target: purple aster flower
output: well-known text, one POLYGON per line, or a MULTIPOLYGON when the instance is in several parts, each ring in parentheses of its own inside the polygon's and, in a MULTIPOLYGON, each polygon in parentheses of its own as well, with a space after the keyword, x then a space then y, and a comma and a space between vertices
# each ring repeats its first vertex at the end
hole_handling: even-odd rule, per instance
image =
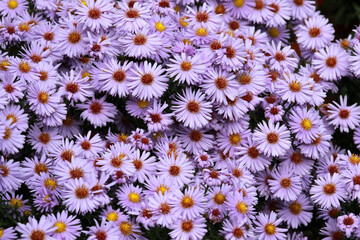
POLYGON ((290 147, 291 144, 290 139, 290 133, 288 129, 283 125, 279 123, 274 124, 271 120, 268 124, 264 121, 258 124, 258 128, 255 131, 253 135, 253 139, 256 144, 259 144, 257 148, 267 156, 283 156, 290 147))
POLYGON ((194 129, 200 128, 204 126, 208 123, 211 118, 211 104, 205 100, 205 95, 198 91, 193 92, 190 88, 186 88, 182 93, 177 95, 177 99, 173 103, 172 109, 174 112, 176 119, 184 124, 184 126, 194 129))
POLYGON ((349 132, 349 129, 354 129, 360 125, 360 108, 356 103, 350 106, 347 106, 347 96, 345 95, 344 97, 340 95, 340 104, 335 102, 332 102, 332 103, 328 105, 328 111, 327 109, 329 123, 335 126, 335 128, 336 128, 340 127, 340 131, 343 132, 349 132))
POLYGON ((299 25, 296 30, 297 42, 305 48, 318 50, 326 46, 334 39, 334 35, 335 31, 328 19, 322 16, 323 15, 318 15, 304 20, 304 25, 299 25))
POLYGON ((254 232, 260 235, 257 236, 261 239, 268 240, 285 240, 287 236, 283 233, 287 231, 287 229, 282 228, 278 227, 282 222, 283 220, 277 216, 276 212, 271 211, 270 214, 266 214, 260 213, 259 214, 256 219, 254 232))
POLYGON ((56 227, 52 225, 55 224, 51 221, 49 221, 48 217, 44 215, 42 215, 39 221, 37 220, 33 217, 29 217, 28 219, 28 223, 26 224, 18 223, 17 231, 20 232, 21 236, 20 240, 34 239, 38 239, 55 240, 55 238, 51 237, 53 232, 56 228, 56 227))

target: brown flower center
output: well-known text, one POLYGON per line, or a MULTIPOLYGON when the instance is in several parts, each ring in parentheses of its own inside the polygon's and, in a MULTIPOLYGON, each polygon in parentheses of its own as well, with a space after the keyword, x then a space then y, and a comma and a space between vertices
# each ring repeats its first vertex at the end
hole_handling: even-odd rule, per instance
POLYGON ((336 188, 335 184, 331 183, 327 184, 326 183, 323 187, 323 192, 328 195, 331 195, 335 193, 336 192, 336 188))
POLYGON ((193 222, 192 220, 188 220, 187 222, 187 220, 183 220, 182 225, 181 223, 181 228, 184 232, 188 232, 192 231, 192 230, 194 227, 193 222))
POLYGON ((90 192, 89 189, 90 188, 88 188, 84 185, 80 185, 82 186, 78 186, 75 190, 75 194, 76 198, 80 199, 84 199, 88 197, 90 192))
POLYGON ((68 42, 70 42, 72 44, 76 44, 80 42, 82 38, 80 33, 79 32, 75 30, 75 31, 70 32, 68 35, 68 42))
POLYGON ((278 142, 279 138, 278 134, 274 132, 271 132, 267 134, 267 140, 270 144, 274 144, 278 142))
POLYGON ((88 16, 93 19, 99 19, 101 15, 101 13, 100 9, 93 7, 95 8, 91 8, 88 13, 88 16))
POLYGON ((54 38, 54 33, 52 32, 46 32, 45 34, 44 32, 43 38, 47 41, 52 41, 54 38))
POLYGON ((226 50, 225 54, 229 59, 230 57, 230 59, 235 57, 236 55, 236 50, 232 47, 228 46, 227 48, 226 46, 226 50))
POLYGON ((194 100, 192 100, 188 102, 187 105, 187 110, 191 113, 199 113, 200 109, 200 104, 194 100))
POLYGON ((44 232, 40 230, 36 229, 37 230, 33 230, 30 235, 30 240, 45 240, 46 236, 45 232, 44 232))
POLYGON ((154 82, 154 78, 152 74, 148 73, 146 73, 142 75, 141 78, 141 82, 145 85, 150 85, 154 82))
POLYGON ((66 91, 67 91, 73 94, 77 93, 79 91, 79 87, 77 83, 71 82, 73 83, 68 83, 66 86, 66 91))
POLYGON ((129 18, 136 18, 140 16, 139 12, 137 10, 130 8, 132 9, 129 9, 126 13, 126 17, 129 18))
POLYGON ((173 165, 171 167, 170 165, 169 171, 170 175, 174 176, 178 176, 180 174, 181 168, 179 166, 173 165))
POLYGON ((198 22, 207 22, 209 18, 209 16, 207 12, 198 12, 195 17, 198 22))
POLYGON ((97 101, 93 101, 95 102, 91 103, 90 107, 90 111, 94 114, 99 114, 103 108, 101 103, 97 101))
POLYGON ((350 111, 346 109, 341 109, 339 113, 339 115, 341 119, 345 119, 349 118, 350 114, 350 111))
POLYGON ((326 65, 330 68, 334 68, 337 64, 337 58, 335 57, 328 57, 326 60, 326 65))
POLYGON ((287 188, 291 187, 292 183, 290 178, 283 178, 282 180, 281 178, 280 184, 283 188, 287 189, 287 188))
POLYGON ((112 76, 115 81, 118 82, 122 82, 124 81, 126 77, 126 73, 123 71, 119 69, 120 70, 116 70, 113 74, 113 76, 112 76))
POLYGON ((83 169, 79 168, 81 167, 75 167, 77 168, 72 168, 69 173, 70 173, 70 177, 73 179, 78 179, 83 177, 84 176, 84 172, 83 169))
POLYGON ((202 137, 202 133, 200 131, 196 130, 192 130, 189 135, 190 140, 194 142, 198 142, 201 141, 202 137))

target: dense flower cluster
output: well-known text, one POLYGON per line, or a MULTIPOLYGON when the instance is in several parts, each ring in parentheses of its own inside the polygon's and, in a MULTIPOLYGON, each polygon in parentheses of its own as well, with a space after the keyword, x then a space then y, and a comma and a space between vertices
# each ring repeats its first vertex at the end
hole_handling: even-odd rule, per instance
POLYGON ((171 239, 201 240, 214 227, 223 238, 231 240, 248 239, 278 240, 285 239, 309 239, 301 230, 315 219, 322 222, 320 233, 325 239, 360 238, 359 217, 343 205, 360 202, 360 156, 332 144, 334 130, 350 134, 360 150, 360 107, 345 96, 328 102, 327 94, 338 92, 337 84, 343 77, 360 78, 360 27, 345 40, 335 40, 333 25, 316 10, 314 0, 148 0, 86 0, 82 1, 34 0, 0 0, 0 195, 7 214, 16 221, 10 226, 0 226, 0 239, 62 240, 85 239, 151 239, 147 232, 155 228, 166 229, 171 239))

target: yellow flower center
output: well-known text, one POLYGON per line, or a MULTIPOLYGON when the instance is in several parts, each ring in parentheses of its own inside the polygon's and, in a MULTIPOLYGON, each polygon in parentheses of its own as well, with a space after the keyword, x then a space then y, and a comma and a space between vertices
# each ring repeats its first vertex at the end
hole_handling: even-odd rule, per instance
POLYGON ((198 37, 199 36, 204 37, 208 35, 208 30, 205 28, 200 28, 196 30, 195 33, 198 37))
POLYGON ((91 74, 88 72, 86 71, 82 73, 82 78, 89 77, 89 81, 91 78, 91 74))
POLYGON ((157 30, 161 32, 165 31, 166 27, 160 22, 156 22, 155 27, 157 30))
POLYGON ((350 163, 353 163, 351 164, 356 165, 360 163, 360 159, 358 155, 354 154, 352 154, 349 158, 350 163))
POLYGON ((132 225, 131 223, 127 221, 124 221, 119 224, 119 228, 121 232, 124 236, 127 236, 131 234, 132 232, 132 225))
POLYGON ((136 203, 140 202, 140 195, 134 192, 133 192, 129 194, 128 197, 129 201, 134 202, 132 203, 136 203))
POLYGON ((236 7, 242 7, 244 5, 245 1, 246 0, 234 0, 233 2, 236 7))
POLYGON ((3 236, 4 232, 4 231, 1 227, 0 229, 0 238, 3 236))
POLYGON ((215 203, 220 205, 224 203, 226 200, 225 194, 224 196, 222 193, 217 193, 213 198, 213 199, 215 203))
POLYGON ((22 207, 23 205, 23 204, 22 200, 15 198, 14 198, 10 200, 10 204, 13 208, 18 209, 22 207))
POLYGON ((280 33, 278 29, 274 28, 270 28, 268 32, 271 37, 273 38, 277 38, 278 37, 280 33))
POLYGON ((303 119, 302 119, 301 123, 301 127, 305 130, 307 130, 307 131, 311 129, 312 127, 313 126, 311 121, 307 118, 303 119))
POLYGON ((62 222, 58 222, 53 225, 57 227, 58 228, 54 231, 57 233, 61 233, 65 231, 66 231, 66 226, 67 228, 66 224, 65 224, 62 222))
POLYGON ((167 186, 161 184, 158 188, 157 186, 157 190, 155 191, 160 192, 163 194, 165 194, 165 190, 166 191, 170 190, 167 188, 167 186))
POLYGON ((6 120, 7 120, 11 119, 12 121, 11 125, 12 124, 13 124, 17 122, 17 117, 13 114, 11 113, 6 116, 6 120))
POLYGON ((113 221, 114 222, 118 220, 118 214, 116 212, 112 212, 107 215, 107 220, 109 221, 113 221))
POLYGON ((49 178, 44 181, 44 185, 46 188, 50 188, 52 190, 56 189, 57 185, 56 181, 53 179, 49 178))
POLYGON ((6 60, 4 60, 0 62, 0 69, 4 71, 6 71, 8 66, 11 64, 6 60))
POLYGON ((44 198, 44 202, 45 200, 48 204, 50 202, 50 198, 49 200, 50 196, 48 195, 47 194, 44 198))
POLYGON ((176 12, 177 13, 181 10, 179 5, 176 5, 174 8, 174 9, 176 12))
POLYGON ((83 5, 84 4, 86 6, 88 6, 86 2, 87 1, 81 1, 83 5))
POLYGON ((24 216, 27 217, 31 215, 31 212, 28 210, 24 212, 24 216))
POLYGON ((236 133, 237 134, 233 133, 235 134, 231 134, 229 137, 229 140, 232 145, 238 145, 240 142, 242 140, 240 135, 236 133))
POLYGON ((46 92, 40 91, 38 95, 38 98, 39 102, 43 104, 48 103, 49 96, 48 95, 46 92))
POLYGON ((11 9, 14 9, 18 7, 18 2, 14 0, 10 0, 8 3, 8 7, 11 9))
POLYGON ((146 100, 142 101, 144 100, 139 100, 137 103, 138 107, 142 109, 143 109, 148 106, 149 106, 149 102, 146 100))
POLYGON ((187 27, 189 23, 185 21, 186 17, 180 17, 179 20, 180 25, 183 27, 187 27))
POLYGON ((276 227, 273 223, 269 223, 265 225, 264 229, 266 234, 269 235, 274 235, 276 232, 276 227))
POLYGON ((236 208, 238 212, 242 214, 246 214, 248 211, 248 209, 247 204, 246 204, 243 202, 239 202, 236 204, 236 208))

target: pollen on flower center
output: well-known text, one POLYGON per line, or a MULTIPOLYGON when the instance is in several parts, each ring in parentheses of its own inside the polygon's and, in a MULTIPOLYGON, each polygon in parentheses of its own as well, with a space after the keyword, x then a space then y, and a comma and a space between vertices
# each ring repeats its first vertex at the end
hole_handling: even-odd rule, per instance
POLYGON ((307 130, 307 131, 311 129, 313 126, 312 122, 307 118, 303 119, 302 119, 301 123, 301 127, 305 130, 307 130))
POLYGON ((160 193, 165 194, 165 192, 169 190, 167 186, 162 184, 161 185, 157 187, 156 192, 162 192, 160 193))
POLYGON ((225 54, 229 59, 230 57, 230 59, 235 57, 236 55, 236 50, 232 47, 228 46, 227 48, 226 46, 226 50, 225 54))
POLYGON ((38 138, 41 143, 46 144, 50 142, 50 135, 46 132, 42 132, 39 136, 38 138))
POLYGON ((91 8, 88 13, 88 16, 93 19, 99 19, 101 15, 101 13, 100 9, 93 7, 95 8, 91 8))
POLYGON ((138 193, 132 192, 128 195, 128 200, 133 203, 139 203, 140 201, 140 195, 138 193))
POLYGON ((229 22, 229 28, 234 31, 237 29, 239 29, 240 25, 239 22, 234 20, 234 21, 229 22))
POLYGON ((299 215, 301 213, 302 209, 302 205, 296 201, 292 202, 289 206, 289 210, 290 210, 292 214, 297 215, 299 215))
POLYGON ((69 33, 67 38, 69 43, 74 44, 79 43, 81 40, 81 34, 77 31, 76 30, 69 33))
POLYGON ((248 153, 248 156, 254 159, 256 159, 260 154, 256 147, 255 146, 251 146, 253 147, 248 148, 247 155, 248 153))
POLYGON ((41 163, 37 164, 35 164, 34 171, 36 174, 40 174, 42 172, 46 173, 47 171, 48 173, 48 168, 45 164, 41 163))
POLYGON ((131 234, 132 232, 132 225, 131 223, 127 221, 124 221, 119 224, 119 228, 121 232, 124 236, 127 236, 131 234))
POLYGON ((75 153, 74 152, 74 151, 68 149, 64 149, 61 154, 61 156, 62 160, 66 161, 71 162, 72 155, 73 157, 75 153))
POLYGON ((353 177, 353 181, 354 185, 360 185, 360 175, 356 175, 353 177))
POLYGON ((349 158, 349 162, 354 165, 356 165, 360 163, 360 159, 358 155, 354 154, 352 154, 349 158))
POLYGON ((195 17, 198 22, 207 22, 209 18, 209 16, 207 12, 197 12, 196 16, 195 17))
POLYGON ((160 206, 160 210, 162 214, 168 214, 170 212, 171 208, 169 205, 170 204, 165 203, 161 203, 160 206))
POLYGON ((264 229, 266 234, 269 235, 274 235, 276 232, 276 227, 273 223, 269 223, 265 225, 264 229))
POLYGON ((98 230, 95 235, 96 239, 99 240, 105 240, 107 239, 107 235, 105 231, 101 230, 98 230))
POLYGON ((270 10, 274 13, 278 13, 280 9, 279 5, 275 3, 271 3, 270 5, 269 3, 270 10))
POLYGON ((103 108, 101 103, 97 101, 93 101, 95 102, 91 103, 90 108, 89 106, 91 113, 95 114, 99 114, 103 108))
POLYGON ((199 36, 203 37, 208 35, 208 30, 206 28, 202 27, 200 28, 198 28, 195 32, 196 35, 199 36))
POLYGON ((145 85, 150 85, 154 82, 154 78, 152 74, 150 73, 146 73, 142 75, 141 78, 141 82, 145 85))
POLYGON ((277 38, 280 34, 279 30, 277 28, 273 27, 274 28, 270 28, 268 32, 271 37, 273 38, 277 38))
POLYGON ((1 165, 0 168, 1 172, 2 171, 1 175, 4 177, 8 176, 8 175, 10 171, 10 169, 5 165, 1 165))
POLYGON ((138 103, 137 104, 139 108, 143 109, 148 106, 149 106, 149 102, 146 100, 140 100, 136 102, 138 103))
POLYGON ((118 215, 116 212, 112 212, 108 214, 107 215, 107 220, 115 222, 116 221, 117 221, 119 216, 118 215))
POLYGON ((9 128, 6 128, 3 139, 6 140, 10 139, 11 135, 12 135, 12 131, 11 128, 7 127, 9 128))
POLYGON ((133 164, 136 170, 138 170, 138 171, 142 169, 143 165, 143 162, 141 160, 137 159, 136 158, 133 162, 133 164))
POLYGON ((232 133, 234 134, 230 134, 229 137, 229 141, 231 144, 236 146, 237 145, 241 142, 242 139, 240 134, 236 133, 232 133))
POLYGON ((194 199, 192 197, 188 196, 184 196, 181 200, 181 206, 184 208, 190 208, 194 206, 194 199))
POLYGON ((191 113, 199 113, 200 111, 200 104, 194 100, 192 100, 188 102, 187 105, 187 110, 191 113))
POLYGON ((144 45, 147 41, 147 39, 145 35, 143 34, 138 34, 134 37, 133 38, 133 43, 136 45, 144 45))
POLYGON ((350 114, 350 111, 346 109, 341 109, 339 113, 339 117, 342 119, 346 119, 349 118, 350 114))
POLYGON ((181 229, 185 232, 190 232, 194 227, 193 221, 191 220, 183 220, 183 221, 181 225, 181 229))
POLYGON ((196 130, 192 130, 189 135, 190 140, 194 142, 198 142, 201 141, 202 137, 202 133, 200 131, 196 130))
POLYGON ((37 63, 41 62, 42 58, 40 55, 34 54, 33 55, 32 54, 30 58, 33 62, 37 63))
POLYGON ((31 240, 45 240, 46 236, 45 232, 44 232, 40 230, 34 230, 31 232, 30 239, 31 240))
POLYGON ((218 14, 225 14, 226 11, 224 5, 219 3, 215 8, 215 13, 218 14))
POLYGON ((166 8, 170 7, 170 5, 169 1, 165 0, 161 0, 158 5, 160 5, 158 6, 162 8, 166 8))
POLYGON ((67 227, 65 223, 61 222, 56 222, 54 226, 58 227, 57 228, 55 231, 56 233, 60 233, 65 232, 67 227))
POLYGON ((237 178, 239 178, 243 175, 243 171, 242 170, 238 168, 234 168, 232 172, 233 176, 237 178))
POLYGON ((18 2, 15 0, 10 0, 7 5, 9 5, 7 6, 11 9, 14 9, 18 7, 18 2))
POLYGON ((132 9, 129 9, 126 13, 126 17, 129 18, 136 18, 140 16, 139 12, 137 10, 130 8, 132 9))
POLYGON ((70 92, 70 93, 74 94, 79 91, 79 87, 77 83, 75 83, 71 82, 73 83, 68 83, 66 86, 66 91, 70 92))
POLYGON ((55 190, 57 187, 57 182, 54 180, 56 179, 48 178, 44 180, 44 185, 47 189, 48 188, 52 190, 55 190))
POLYGON ((54 38, 54 33, 52 32, 46 32, 45 34, 44 32, 43 38, 47 41, 52 41, 54 38))
POLYGON ((274 144, 278 142, 279 138, 278 134, 274 132, 271 132, 267 134, 267 140, 270 144, 274 144))
POLYGON ((297 81, 292 81, 289 85, 289 89, 293 92, 299 92, 303 89, 302 88, 301 84, 297 81))
POLYGON ((285 178, 281 179, 280 183, 281 187, 282 187, 286 189, 290 187, 291 187, 292 184, 290 178, 285 178))
POLYGON ((160 123, 162 119, 161 115, 157 113, 153 114, 150 114, 151 121, 154 123, 160 123))
POLYGON ((238 82, 243 85, 245 85, 251 83, 252 79, 251 77, 245 74, 244 74, 240 76, 238 76, 238 82))
POLYGON ((219 205, 223 204, 226 200, 225 194, 224 196, 222 193, 218 193, 214 195, 213 199, 215 203, 219 205))
POLYGON ((122 159, 127 155, 124 154, 119 154, 121 155, 112 158, 110 162, 111 166, 118 168, 122 165, 123 161, 122 159))
POLYGON ((219 76, 221 77, 216 78, 215 81, 215 85, 218 89, 222 90, 226 88, 228 85, 228 80, 227 82, 226 78, 219 76))
POLYGON ((235 227, 232 233, 233 233, 234 237, 237 238, 242 238, 244 234, 243 230, 241 228, 237 227, 235 227))
POLYGON ((46 92, 42 91, 41 90, 38 94, 38 99, 40 103, 44 104, 48 103, 49 97, 49 96, 46 92))
POLYGON ((91 143, 89 141, 85 140, 82 142, 80 143, 82 144, 80 144, 83 150, 85 150, 85 151, 90 149, 91 147, 91 143))
POLYGON ((18 69, 23 73, 27 73, 30 72, 31 68, 31 66, 26 62, 22 61, 19 65, 18 69))
POLYGON ((178 176, 180 174, 181 168, 179 166, 173 165, 169 168, 169 171, 170 175, 174 176, 178 176))
POLYGON ((259 10, 263 9, 265 6, 264 2, 261 0, 255 0, 255 5, 254 9, 259 10))
POLYGON ((336 57, 328 57, 326 60, 325 64, 326 62, 326 64, 329 68, 333 68, 337 65, 337 61, 336 57))
POLYGON ((326 183, 323 187, 323 192, 328 195, 331 195, 335 193, 336 192, 336 188, 335 184, 331 183, 327 184, 326 183))
POLYGON ((290 158, 291 162, 295 163, 296 164, 300 164, 303 160, 302 161, 302 157, 301 153, 297 152, 294 152, 291 156, 290 158))
POLYGON ((314 27, 309 29, 309 33, 310 37, 318 37, 320 35, 321 31, 318 27, 314 27))
POLYGON ((328 166, 328 172, 332 175, 335 173, 339 173, 339 169, 337 165, 333 164, 332 164, 328 166))
POLYGON ((217 40, 213 40, 215 41, 212 41, 210 45, 210 49, 215 50, 217 50, 221 48, 222 47, 221 43, 217 40))
POLYGON ((192 63, 188 61, 183 61, 180 65, 181 70, 184 71, 190 71, 192 67, 192 63))
POLYGON ((233 2, 236 8, 237 7, 242 7, 244 5, 245 1, 246 0, 233 0, 233 2))
POLYGON ((74 179, 78 179, 83 177, 84 175, 84 171, 79 167, 75 167, 77 168, 72 168, 69 173, 71 178, 74 179))
POLYGON ((292 1, 296 4, 294 5, 301 6, 302 6, 304 2, 304 0, 294 0, 292 1))
POLYGON ((75 196, 79 199, 83 199, 88 197, 90 192, 89 189, 90 188, 88 188, 84 185, 80 185, 82 186, 78 186, 75 190, 75 196))
POLYGON ((343 222, 345 226, 346 225, 352 225, 354 223, 354 219, 353 218, 348 216, 349 217, 344 218, 343 222))
POLYGON ((284 61, 286 58, 285 54, 281 51, 279 51, 281 52, 277 51, 274 56, 274 59, 280 62, 280 61, 284 61))
POLYGON ((156 22, 155 24, 155 28, 160 32, 162 32, 166 30, 166 28, 163 23, 159 22, 156 22))
POLYGON ((242 202, 238 202, 236 205, 236 209, 239 213, 244 214, 246 214, 248 212, 248 208, 246 203, 242 202))

